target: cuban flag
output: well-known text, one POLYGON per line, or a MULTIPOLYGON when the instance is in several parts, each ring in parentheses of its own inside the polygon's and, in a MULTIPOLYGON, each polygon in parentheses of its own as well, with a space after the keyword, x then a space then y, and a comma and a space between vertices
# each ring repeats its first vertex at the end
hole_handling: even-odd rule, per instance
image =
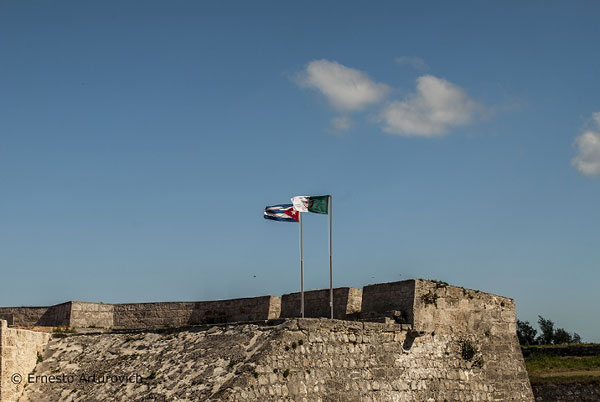
POLYGON ((292 204, 279 204, 281 205, 267 206, 264 211, 264 218, 266 219, 285 222, 298 222, 299 218, 298 217, 299 212, 294 209, 292 204))

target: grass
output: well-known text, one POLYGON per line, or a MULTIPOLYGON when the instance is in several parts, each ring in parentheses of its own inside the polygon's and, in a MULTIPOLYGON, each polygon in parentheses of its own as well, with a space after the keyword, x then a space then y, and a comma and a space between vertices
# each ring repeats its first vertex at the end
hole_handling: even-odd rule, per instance
POLYGON ((580 356, 582 357, 568 356, 565 357, 533 353, 525 359, 527 369, 531 383, 579 383, 600 382, 600 356, 580 356))
POLYGON ((596 343, 579 343, 577 344, 567 344, 553 345, 555 344, 547 345, 533 345, 523 346, 524 348, 532 350, 532 351, 538 349, 554 349, 558 348, 577 347, 596 347, 599 345, 596 343))
POLYGON ((526 358, 526 362, 527 368, 529 372, 542 371, 563 370, 591 370, 595 369, 600 370, 600 356, 587 356, 575 357, 571 356, 565 357, 540 354, 535 354, 535 353, 526 358))

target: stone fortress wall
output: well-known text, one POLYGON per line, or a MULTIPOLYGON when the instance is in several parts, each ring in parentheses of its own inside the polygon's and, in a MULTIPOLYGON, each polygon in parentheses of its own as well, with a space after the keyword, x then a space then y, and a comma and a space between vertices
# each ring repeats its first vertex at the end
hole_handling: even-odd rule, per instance
MULTIPOLYGON (((0 307, 0 318, 7 321, 11 326, 41 326, 83 328, 139 329, 237 322, 247 322, 300 317, 300 293, 291 293, 280 296, 268 296, 212 301, 136 303, 113 304, 71 301, 50 307, 0 307)), ((478 330, 501 331, 494 322, 505 319, 516 321, 514 301, 509 298, 447 285, 441 282, 416 279, 397 282, 369 285, 361 289, 346 287, 334 289, 334 318, 345 320, 376 320, 393 319, 400 323, 413 324, 416 329, 427 331, 447 326, 455 330, 468 331, 478 330)), ((305 291, 305 318, 330 317, 329 289, 305 291)))
POLYGON ((266 320, 280 317, 281 301, 279 297, 273 296, 258 297, 215 301, 197 302, 167 302, 114 304, 71 301, 58 305, 46 307, 0 307, 0 319, 5 320, 12 326, 40 326, 82 328, 93 328, 136 329, 167 327, 177 327, 192 325, 266 320))
MULTIPOLYGON (((68 371, 71 366, 85 372, 130 370, 135 367, 152 378, 158 387, 131 387, 129 400, 178 396, 182 399, 220 401, 286 400, 359 401, 534 401, 516 334, 515 302, 509 298, 452 286, 442 282, 416 279, 398 282, 370 285, 362 289, 338 288, 334 290, 334 320, 314 319, 330 315, 328 289, 305 292, 305 316, 314 318, 300 319, 299 294, 216 301, 113 304, 71 302, 49 307, 0 308, 0 317, 13 325, 43 325, 109 329, 87 335, 83 332, 52 340, 48 350, 55 350, 35 370, 48 373, 68 371), (179 370, 188 372, 196 377, 183 385, 166 374, 179 370), (140 344, 126 351, 127 359, 117 356, 121 347, 135 341, 140 344)), ((109 387, 64 388, 35 385, 26 387, 24 401, 62 400, 60 395, 86 396, 90 401, 103 400, 114 390, 109 387)))
MULTIPOLYGON (((300 317, 300 293, 292 293, 281 296, 267 296, 213 301, 134 303, 112 304, 71 301, 50 307, 0 307, 0 319, 6 320, 10 326, 49 326, 53 327, 138 329, 235 322, 259 321, 283 318, 300 317)), ((362 290, 347 287, 334 289, 334 318, 343 319, 360 312, 362 290)), ((329 301, 329 289, 305 292, 305 317, 330 317, 329 301)))

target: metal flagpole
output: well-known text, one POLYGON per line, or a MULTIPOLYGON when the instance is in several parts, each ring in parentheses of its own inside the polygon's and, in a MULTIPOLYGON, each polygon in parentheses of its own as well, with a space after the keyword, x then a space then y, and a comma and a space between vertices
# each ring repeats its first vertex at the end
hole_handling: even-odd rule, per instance
POLYGON ((333 296, 332 273, 332 195, 329 195, 329 253, 329 263, 330 285, 330 299, 331 319, 335 318, 334 317, 333 296))
POLYGON ((301 278, 301 317, 303 318, 305 317, 304 308, 304 283, 303 276, 303 237, 302 216, 302 212, 298 212, 299 216, 300 230, 300 264, 301 272, 300 270, 301 278))

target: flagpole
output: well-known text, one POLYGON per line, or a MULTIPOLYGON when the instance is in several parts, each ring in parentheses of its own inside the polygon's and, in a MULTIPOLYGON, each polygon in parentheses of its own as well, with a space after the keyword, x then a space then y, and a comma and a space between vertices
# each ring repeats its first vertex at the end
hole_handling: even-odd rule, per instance
POLYGON ((333 296, 332 272, 332 196, 330 193, 329 198, 329 264, 330 286, 330 299, 331 319, 335 318, 334 317, 333 296))
POLYGON ((301 317, 303 318, 305 317, 304 306, 304 290, 303 267, 303 235, 302 216, 302 212, 298 212, 299 216, 300 230, 300 259, 301 293, 301 317))

